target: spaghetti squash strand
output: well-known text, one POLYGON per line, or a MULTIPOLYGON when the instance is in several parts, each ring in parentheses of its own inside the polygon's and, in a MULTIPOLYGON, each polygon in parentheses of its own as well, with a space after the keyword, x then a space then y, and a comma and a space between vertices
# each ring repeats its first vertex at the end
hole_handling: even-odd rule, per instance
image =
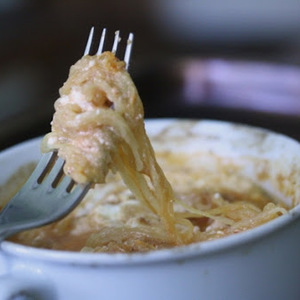
POLYGON ((186 224, 190 222, 179 219, 174 213, 173 205, 174 195, 172 188, 156 160, 150 141, 145 132, 143 114, 143 106, 136 89, 129 75, 124 68, 124 63, 117 60, 115 56, 108 51, 99 56, 92 57, 88 56, 84 57, 71 68, 69 77, 60 91, 61 97, 56 101, 55 106, 56 111, 53 118, 52 127, 52 132, 45 137, 42 146, 44 152, 53 149, 58 149, 58 154, 66 160, 64 171, 76 181, 81 182, 91 181, 95 183, 104 182, 109 170, 119 171, 124 181, 135 196, 148 206, 150 210, 159 215, 168 233, 177 244, 182 244, 183 240, 182 235, 177 229, 176 224, 186 224))

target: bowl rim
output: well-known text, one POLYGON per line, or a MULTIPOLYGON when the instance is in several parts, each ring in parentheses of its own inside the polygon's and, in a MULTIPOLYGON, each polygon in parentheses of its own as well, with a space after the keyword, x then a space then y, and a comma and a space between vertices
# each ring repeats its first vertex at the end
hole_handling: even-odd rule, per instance
MULTIPOLYGON (((209 241, 205 241, 183 246, 146 252, 147 253, 87 253, 37 248, 23 245, 8 241, 4 241, 0 242, 0 251, 2 251, 7 255, 20 256, 32 259, 55 262, 63 264, 69 264, 73 266, 79 265, 104 266, 130 265, 156 263, 185 260, 212 255, 240 246, 258 241, 269 236, 278 231, 285 228, 295 221, 300 218, 300 204, 298 204, 287 213, 259 226, 246 231, 209 241)), ((18 144, 11 147, 0 152, 0 158, 12 155, 37 147, 41 140, 41 137, 37 137, 18 144)), ((160 120, 152 119, 146 123, 169 124, 173 119, 160 120)), ((207 122, 213 122, 229 124, 235 123, 220 121, 210 120, 207 122)), ((257 130, 258 128, 246 125, 241 125, 248 128, 257 130)), ((272 135, 277 133, 270 132, 272 135)), ((198 120, 202 122, 207 120, 198 120)), ((296 141, 288 137, 288 139, 296 141)))

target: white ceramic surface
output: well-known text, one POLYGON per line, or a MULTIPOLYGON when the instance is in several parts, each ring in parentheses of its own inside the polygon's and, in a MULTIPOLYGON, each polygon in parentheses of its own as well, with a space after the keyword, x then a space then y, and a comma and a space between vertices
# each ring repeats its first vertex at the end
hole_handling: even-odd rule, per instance
MULTIPOLYGON (((221 239, 183 247, 141 254, 89 254, 55 251, 31 248, 5 241, 0 244, 0 300, 9 299, 12 295, 25 294, 35 299, 56 299, 60 300, 79 299, 129 299, 133 300, 150 299, 194 300, 205 299, 241 299, 245 300, 260 299, 300 299, 300 262, 299 258, 300 248, 300 206, 296 206, 289 213, 261 226, 243 233, 221 239)), ((263 184, 270 190, 278 190, 276 178, 280 175, 292 179, 285 183, 300 201, 300 144, 291 139, 265 131, 222 122, 208 121, 200 121, 189 130, 194 133, 181 142, 170 143, 171 147, 177 147, 193 153, 197 142, 197 148, 213 151, 225 156, 235 157, 243 167, 244 173, 254 178, 259 174, 255 171, 260 165, 259 160, 270 161, 272 166, 271 175, 263 184)), ((34 139, 0 153, 0 184, 21 165, 29 161, 39 159, 39 139, 34 139)), ((159 132, 176 121, 172 120, 155 120, 146 123, 149 133, 159 132)), ((185 132, 176 127, 168 133, 171 140, 173 135, 184 136, 185 132)), ((292 199, 283 192, 275 191, 289 203, 292 199)))

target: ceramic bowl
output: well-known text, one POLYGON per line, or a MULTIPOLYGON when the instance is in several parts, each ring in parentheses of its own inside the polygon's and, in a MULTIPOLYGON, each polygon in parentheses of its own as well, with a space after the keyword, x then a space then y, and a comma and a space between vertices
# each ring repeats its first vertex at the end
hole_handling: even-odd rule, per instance
MULTIPOLYGON (((206 121, 153 120, 146 123, 148 134, 152 137, 164 131, 167 143, 161 144, 153 141, 154 149, 180 149, 195 155, 198 151, 213 153, 216 157, 233 158, 243 176, 248 176, 279 197, 288 204, 296 204, 287 214, 265 224, 250 230, 223 238, 176 248, 136 254, 95 254, 39 249, 4 241, 0 245, 0 299, 11 299, 15 296, 25 295, 30 299, 56 299, 60 300, 79 299, 129 299, 133 300, 148 299, 215 299, 300 299, 299 279, 300 275, 300 205, 296 205, 300 201, 300 144, 290 138, 261 129, 226 122, 206 121)), ((15 146, 0 153, 0 185, 21 166, 32 160, 38 160, 40 153, 39 144, 41 139, 37 138, 15 146)))

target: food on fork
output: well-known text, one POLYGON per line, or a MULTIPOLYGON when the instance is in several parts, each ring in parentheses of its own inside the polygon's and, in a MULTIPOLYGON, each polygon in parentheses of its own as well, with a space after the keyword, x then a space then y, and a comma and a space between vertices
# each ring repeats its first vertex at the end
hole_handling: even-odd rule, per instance
POLYGON ((118 60, 112 52, 106 52, 96 56, 85 56, 71 67, 69 78, 60 91, 60 97, 56 102, 51 132, 45 136, 42 145, 43 151, 58 149, 59 156, 66 160, 65 172, 78 182, 94 182, 94 187, 79 206, 66 218, 54 224, 19 234, 13 237, 14 241, 39 247, 68 250, 95 252, 129 252, 146 251, 177 246, 222 237, 249 229, 264 223, 286 212, 287 207, 250 180, 234 172, 234 163, 223 162, 217 158, 213 158, 220 164, 211 172, 209 168, 203 168, 203 160, 212 160, 210 154, 191 156, 188 152, 173 150, 159 152, 159 145, 167 145, 169 141, 182 143, 193 135, 194 122, 182 121, 151 137, 151 142, 145 131, 143 106, 134 83, 125 68, 124 62, 118 60), (158 146, 155 154, 151 143, 158 146))
POLYGON ((109 170, 120 172, 123 179, 132 192, 154 212, 162 217, 171 236, 181 244, 181 239, 176 233, 174 216, 172 203, 174 198, 172 189, 156 161, 152 147, 145 131, 143 106, 136 89, 125 67, 125 63, 118 60, 112 52, 104 52, 103 54, 94 56, 85 56, 71 68, 69 77, 60 91, 61 97, 56 101, 55 106, 56 111, 52 123, 52 132, 45 136, 42 146, 43 151, 58 149, 58 155, 67 161, 64 168, 66 174, 70 176, 79 183, 91 182, 96 183, 104 183, 109 170))

